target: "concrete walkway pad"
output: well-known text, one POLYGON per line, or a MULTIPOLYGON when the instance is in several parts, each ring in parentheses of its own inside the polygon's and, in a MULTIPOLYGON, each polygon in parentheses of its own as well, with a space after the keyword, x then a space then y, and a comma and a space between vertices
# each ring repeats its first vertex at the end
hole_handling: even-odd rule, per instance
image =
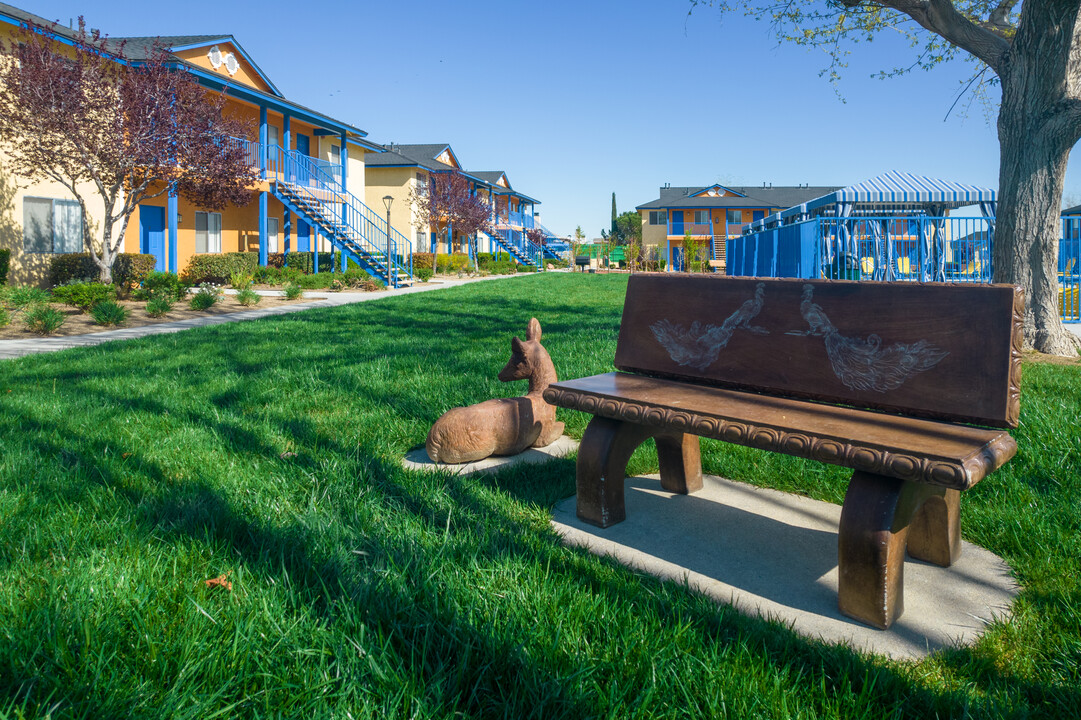
POLYGON ((529 464, 545 462, 568 455, 577 450, 578 442, 564 435, 548 446, 541 448, 531 448, 522 453, 512 456, 494 456, 473 462, 454 465, 433 462, 423 447, 408 451, 402 465, 407 469, 434 471, 448 471, 461 475, 483 472, 493 472, 508 466, 523 463, 529 464))
MULTIPOLYGON (((989 621, 1007 614, 1018 589, 1006 563, 989 551, 964 542, 961 559, 949 569, 906 558, 904 579, 905 612, 889 631, 878 630, 841 615, 837 608, 837 532, 841 506, 710 476, 704 478, 704 489, 693 495, 674 495, 661 489, 657 475, 626 480, 627 520, 603 531, 576 518, 574 496, 560 502, 553 511, 553 525, 566 542, 615 559, 662 579, 688 583, 690 588, 749 613, 780 620, 799 634, 901 659, 922 657, 946 646, 973 643, 989 621)), ((962 497, 962 527, 964 523, 964 501, 962 497)))

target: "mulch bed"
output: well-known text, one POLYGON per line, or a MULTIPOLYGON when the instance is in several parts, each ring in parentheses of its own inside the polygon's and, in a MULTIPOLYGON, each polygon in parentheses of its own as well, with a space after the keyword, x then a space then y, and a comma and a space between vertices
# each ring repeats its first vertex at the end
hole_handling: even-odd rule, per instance
MULTIPOLYGON (((52 306, 65 314, 65 322, 49 336, 71 336, 102 332, 122 328, 140 327, 201 317, 209 315, 219 315, 282 305, 291 305, 315 301, 321 298, 303 298, 291 301, 284 298, 264 296, 256 306, 246 307, 236 301, 235 296, 225 295, 213 306, 207 310, 191 310, 186 302, 177 302, 169 313, 159 318, 150 317, 145 310, 146 302, 129 300, 119 302, 131 312, 124 325, 107 327, 94 324, 91 316, 67 305, 52 303, 52 306)), ((6 327, 0 327, 0 339, 21 339, 41 337, 26 328, 21 311, 11 310, 11 322, 6 327)))

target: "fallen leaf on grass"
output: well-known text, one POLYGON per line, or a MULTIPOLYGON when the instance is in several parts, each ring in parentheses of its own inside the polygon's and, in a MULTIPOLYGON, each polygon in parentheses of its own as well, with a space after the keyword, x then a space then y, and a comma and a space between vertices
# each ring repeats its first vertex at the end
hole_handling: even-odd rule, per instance
POLYGON ((230 573, 226 573, 215 578, 205 580, 206 586, 210 588, 217 586, 231 592, 232 588, 232 583, 227 578, 230 573))
POLYGON ((279 454, 280 459, 284 459, 296 457, 297 453, 289 451, 279 454))

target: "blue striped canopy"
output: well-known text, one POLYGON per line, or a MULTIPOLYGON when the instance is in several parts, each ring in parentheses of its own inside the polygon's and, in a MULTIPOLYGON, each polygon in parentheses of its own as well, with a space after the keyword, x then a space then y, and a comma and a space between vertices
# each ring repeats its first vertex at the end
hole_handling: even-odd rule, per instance
POLYGON ((932 203, 958 207, 996 200, 996 190, 896 171, 891 171, 881 176, 841 189, 806 203, 808 211, 824 206, 845 203, 878 203, 899 204, 903 203, 920 204, 932 203))
POLYGON ((859 211, 858 204, 879 205, 890 205, 889 209, 868 209, 877 213, 895 214, 899 211, 910 212, 920 206, 936 205, 943 209, 948 209, 983 203, 993 211, 997 190, 895 171, 891 171, 877 177, 841 189, 799 205, 794 206, 746 226, 745 233, 755 232, 791 219, 799 220, 823 214, 815 211, 824 208, 831 208, 826 214, 833 214, 834 209, 846 204, 858 214, 865 214, 868 210, 859 211), (901 209, 905 205, 917 207, 901 209))

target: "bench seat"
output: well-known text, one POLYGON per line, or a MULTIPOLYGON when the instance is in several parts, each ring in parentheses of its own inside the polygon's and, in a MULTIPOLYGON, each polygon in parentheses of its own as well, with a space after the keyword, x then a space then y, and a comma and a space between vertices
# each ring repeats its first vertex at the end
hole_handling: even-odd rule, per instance
POLYGON ((553 404, 616 420, 671 429, 733 443, 803 457, 889 477, 965 491, 1013 457, 1017 444, 1006 430, 989 429, 883 413, 632 374, 614 372, 552 384, 544 396, 553 404))

